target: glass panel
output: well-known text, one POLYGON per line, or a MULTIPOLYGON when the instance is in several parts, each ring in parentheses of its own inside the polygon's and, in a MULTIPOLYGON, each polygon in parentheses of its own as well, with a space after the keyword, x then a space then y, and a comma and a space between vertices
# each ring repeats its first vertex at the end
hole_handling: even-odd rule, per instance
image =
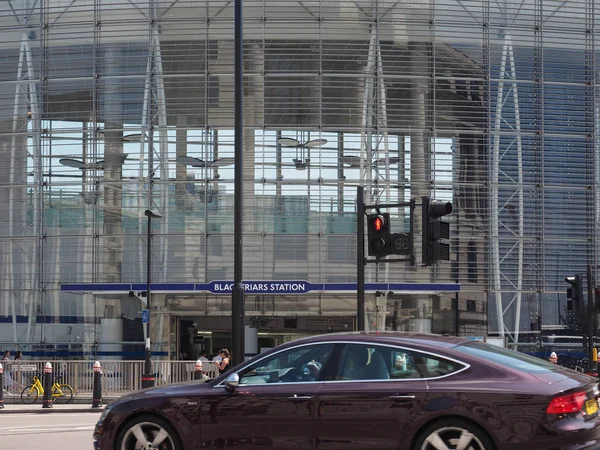
POLYGON ((336 380, 371 380, 402 379, 433 378, 450 374, 462 368, 460 364, 441 358, 404 349, 397 349, 385 346, 372 346, 360 344, 347 344, 341 353, 336 380))
POLYGON ((334 344, 317 344, 294 348, 274 355, 257 362, 243 370, 240 374, 240 383, 245 385, 286 382, 307 382, 318 381, 320 377, 322 368, 325 366, 332 352, 334 344))
POLYGON ((474 357, 480 358, 484 360, 496 363, 508 368, 512 368, 525 373, 540 373, 558 370, 562 367, 541 359, 514 351, 478 342, 472 342, 455 348, 458 351, 474 357))

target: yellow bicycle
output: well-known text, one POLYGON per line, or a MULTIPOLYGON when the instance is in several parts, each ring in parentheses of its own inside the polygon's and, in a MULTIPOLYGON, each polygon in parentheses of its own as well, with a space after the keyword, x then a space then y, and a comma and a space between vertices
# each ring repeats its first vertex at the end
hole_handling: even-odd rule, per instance
MULTIPOLYGON (((72 401, 73 393, 73 388, 67 384, 60 383, 62 377, 56 377, 51 389, 52 397, 52 401, 58 403, 69 403, 72 401)), ((32 378, 31 384, 23 389, 21 393, 21 399, 23 403, 34 403, 40 395, 43 397, 44 389, 39 377, 37 375, 32 378)))

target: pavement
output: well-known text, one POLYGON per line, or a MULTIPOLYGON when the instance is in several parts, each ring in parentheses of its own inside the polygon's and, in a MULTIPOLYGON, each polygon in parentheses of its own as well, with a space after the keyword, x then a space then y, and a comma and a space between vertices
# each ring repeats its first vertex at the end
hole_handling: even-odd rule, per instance
POLYGON ((99 412, 108 404, 117 399, 115 398, 103 398, 101 407, 96 408, 92 408, 92 401, 91 397, 80 397, 74 396, 71 402, 67 404, 61 403, 54 403, 51 408, 43 408, 41 398, 32 404, 23 404, 18 396, 4 395, 4 408, 0 408, 0 414, 36 413, 49 413, 53 412, 72 413, 99 412))
POLYGON ((43 413, 87 413, 85 412, 94 413, 101 412, 106 405, 104 404, 98 408, 92 408, 91 403, 87 404, 55 404, 50 408, 43 408, 41 402, 33 404, 5 404, 3 408, 0 409, 0 414, 20 414, 43 413))

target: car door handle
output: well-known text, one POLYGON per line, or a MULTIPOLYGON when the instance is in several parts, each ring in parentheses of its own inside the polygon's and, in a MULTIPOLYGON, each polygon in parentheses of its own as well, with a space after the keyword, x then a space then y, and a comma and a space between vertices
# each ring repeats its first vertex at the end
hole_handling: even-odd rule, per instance
POLYGON ((393 395, 387 398, 394 400, 409 400, 417 398, 413 395, 393 395))
POLYGON ((309 396, 299 396, 295 394, 294 396, 288 397, 288 400, 295 401, 304 401, 309 400, 313 397, 309 396))

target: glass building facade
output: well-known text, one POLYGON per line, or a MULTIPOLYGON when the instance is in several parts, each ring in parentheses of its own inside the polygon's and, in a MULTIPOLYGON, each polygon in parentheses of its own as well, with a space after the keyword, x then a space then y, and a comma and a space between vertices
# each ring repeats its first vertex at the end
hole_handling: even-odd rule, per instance
MULTIPOLYGON (((560 323, 565 303, 564 277, 597 265, 600 160, 598 154, 597 48, 594 31, 600 12, 594 1, 490 0, 303 0, 244 0, 244 280, 318 286, 304 293, 249 290, 246 300, 248 338, 255 352, 299 335, 353 329, 356 325, 356 292, 335 287, 356 283, 356 186, 365 186, 367 203, 398 203, 425 196, 454 203, 450 260, 430 269, 405 263, 367 265, 367 283, 417 283, 432 287, 367 293, 367 326, 372 329, 444 332, 478 336, 497 331, 511 342, 521 341, 523 332, 560 323), (460 283, 459 294, 435 286, 460 283)), ((195 357, 199 351, 230 346, 231 296, 214 290, 233 278, 233 118, 233 1, 9 0, 0 7, 0 347, 67 357, 143 358, 142 303, 133 284, 144 285, 148 263, 146 209, 158 210, 162 217, 151 221, 152 327, 153 352, 162 358, 195 357), (74 293, 60 288, 68 284, 92 286, 74 293), (175 287, 195 283, 212 287, 202 290, 175 287)), ((393 232, 409 231, 408 209, 391 209, 393 232)))

